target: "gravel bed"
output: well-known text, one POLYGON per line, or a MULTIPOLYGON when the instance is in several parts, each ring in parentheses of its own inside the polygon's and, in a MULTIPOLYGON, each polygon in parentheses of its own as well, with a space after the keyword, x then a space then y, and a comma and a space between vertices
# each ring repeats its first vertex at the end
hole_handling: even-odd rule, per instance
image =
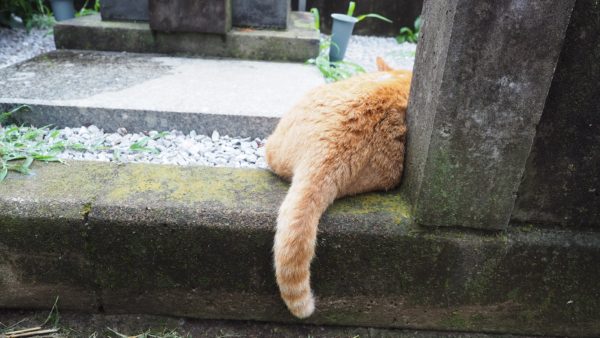
POLYGON ((227 136, 221 136, 216 130, 210 135, 198 135, 193 131, 186 135, 179 131, 174 130, 166 133, 151 131, 147 133, 128 133, 125 129, 121 128, 118 133, 105 133, 94 125, 76 129, 66 128, 60 130, 60 134, 56 139, 82 144, 86 150, 67 149, 57 157, 63 159, 86 160, 121 162, 133 162, 163 164, 196 165, 243 168, 254 167, 263 168, 267 167, 264 157, 264 139, 239 138, 227 136))
POLYGON ((356 63, 362 66, 367 72, 376 71, 376 65, 375 61, 378 56, 382 57, 392 68, 411 70, 413 67, 416 49, 416 44, 407 43, 398 44, 395 38, 387 37, 359 36, 352 36, 346 51, 345 60, 356 63))
POLYGON ((26 60, 40 54, 50 51, 55 50, 54 38, 50 29, 33 29, 28 33, 23 29, 16 29, 0 28, 0 68, 8 66, 12 64, 26 60))
MULTIPOLYGON (((264 145, 266 140, 258 138, 239 138, 219 135, 218 131, 213 131, 212 135, 198 135, 193 131, 186 135, 179 131, 163 132, 152 131, 145 133, 128 133, 124 128, 120 128, 117 133, 105 133, 94 125, 88 127, 56 129, 20 127, 18 132, 21 136, 18 143, 25 143, 25 147, 29 149, 39 149, 37 152, 43 155, 50 155, 65 160, 82 160, 112 162, 129 162, 163 164, 195 165, 244 168, 254 167, 263 168, 267 167, 264 156, 264 145)), ((0 127, 0 136, 15 126, 0 127)))

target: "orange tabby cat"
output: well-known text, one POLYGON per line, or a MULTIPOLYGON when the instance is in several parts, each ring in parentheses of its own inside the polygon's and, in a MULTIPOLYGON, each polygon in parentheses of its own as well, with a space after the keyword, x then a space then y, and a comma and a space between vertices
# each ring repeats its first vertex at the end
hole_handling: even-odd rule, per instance
POLYGON ((315 306, 310 284, 310 263, 314 256, 318 223, 321 216, 336 198, 370 191, 391 189, 400 182, 403 167, 405 136, 406 132, 405 117, 412 73, 408 71, 394 71, 378 57, 377 62, 379 72, 360 75, 346 80, 321 86, 310 92, 282 118, 274 132, 268 139, 266 146, 266 158, 270 167, 275 173, 292 182, 290 189, 279 210, 274 246, 274 259, 277 281, 281 295, 291 313, 300 318, 308 317, 313 313, 315 306))

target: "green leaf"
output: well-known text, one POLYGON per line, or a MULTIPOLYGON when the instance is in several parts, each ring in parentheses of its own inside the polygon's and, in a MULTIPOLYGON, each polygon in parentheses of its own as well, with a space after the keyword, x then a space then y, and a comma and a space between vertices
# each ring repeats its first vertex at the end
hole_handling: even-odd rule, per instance
POLYGON ((418 16, 415 21, 414 23, 414 27, 416 32, 420 31, 422 25, 422 21, 421 16, 418 16))
POLYGON ((8 173, 8 168, 6 166, 2 166, 4 167, 0 168, 0 182, 2 182, 6 177, 8 173))
POLYGON ((413 29, 411 29, 407 27, 402 27, 400 30, 400 32, 401 34, 412 35, 414 34, 412 30, 413 29))
POLYGON ((165 131, 158 133, 152 137, 152 140, 157 140, 166 136, 169 135, 169 132, 165 131))
POLYGON ((23 164, 22 165, 25 169, 29 170, 30 167, 34 160, 34 158, 30 156, 28 156, 25 160, 23 164))
POLYGON ((366 18, 374 18, 390 23, 394 22, 393 21, 385 17, 378 14, 371 13, 367 14, 361 15, 357 17, 358 23, 366 18))
POLYGON ((311 8, 310 11, 313 14, 315 22, 314 24, 315 26, 314 28, 318 31, 320 31, 320 17, 319 10, 316 8, 311 8))
POLYGON ((356 3, 354 1, 350 1, 349 4, 347 14, 349 16, 353 16, 355 11, 356 3))
POLYGON ((45 155, 37 154, 32 157, 36 160, 47 162, 63 162, 62 160, 53 155, 45 155))
POLYGON ((74 143, 70 145, 69 144, 69 149, 70 148, 77 151, 86 151, 87 149, 83 144, 79 143, 74 143))

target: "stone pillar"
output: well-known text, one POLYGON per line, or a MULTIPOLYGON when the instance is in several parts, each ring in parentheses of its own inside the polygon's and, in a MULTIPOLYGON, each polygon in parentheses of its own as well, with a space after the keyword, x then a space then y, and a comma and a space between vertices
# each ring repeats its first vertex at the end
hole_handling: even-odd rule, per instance
POLYGON ((580 227, 600 229, 600 33, 600 1, 577 0, 546 104, 539 124, 531 153, 529 157, 513 215, 513 220, 518 222, 574 228, 580 227))
POLYGON ((409 129, 404 187, 413 204, 415 220, 418 224, 432 226, 453 226, 486 229, 502 229, 507 226, 514 204, 516 194, 548 92, 575 0, 550 1, 490 0, 451 0, 447 1, 427 0, 424 5, 424 25, 420 38, 408 111, 409 129))

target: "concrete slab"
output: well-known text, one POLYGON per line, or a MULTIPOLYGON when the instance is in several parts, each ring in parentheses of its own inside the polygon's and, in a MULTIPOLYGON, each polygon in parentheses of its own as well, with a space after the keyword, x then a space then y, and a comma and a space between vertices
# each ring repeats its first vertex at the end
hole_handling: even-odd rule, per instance
POLYGON ((93 124, 112 132, 122 126, 131 131, 180 129, 186 132, 193 130, 203 133, 210 133, 215 129, 224 134, 243 136, 265 136, 269 134, 281 115, 285 112, 310 89, 325 82, 316 67, 290 63, 274 63, 249 61, 182 58, 133 54, 92 52, 57 51, 46 54, 20 64, 5 68, 0 70, 0 108, 7 109, 11 106, 22 104, 30 105, 33 111, 20 113, 16 118, 21 122, 37 125, 53 124, 60 127, 93 124))
POLYGON ((151 31, 149 23, 121 22, 101 21, 100 15, 86 16, 60 22, 54 28, 56 47, 60 49, 72 49, 150 53, 180 54, 206 56, 226 57, 246 59, 303 62, 318 55, 319 47, 319 33, 314 28, 314 18, 312 14, 307 12, 292 12, 287 30, 259 30, 244 28, 234 28, 225 35, 198 33, 171 33, 151 31))

